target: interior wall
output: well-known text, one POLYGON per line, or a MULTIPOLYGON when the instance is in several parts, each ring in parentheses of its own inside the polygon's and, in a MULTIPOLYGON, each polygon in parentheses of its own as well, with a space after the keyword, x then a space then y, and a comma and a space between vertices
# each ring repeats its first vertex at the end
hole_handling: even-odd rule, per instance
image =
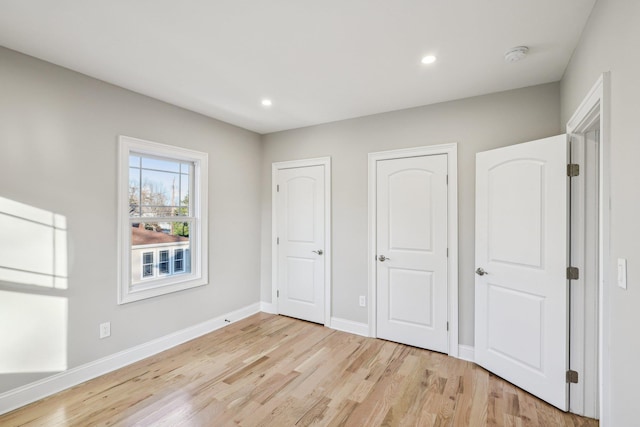
POLYGON ((371 152, 454 142, 458 142, 459 264, 459 302, 460 344, 474 345, 474 280, 475 156, 477 152, 554 135, 560 133, 559 83, 554 83, 427 106, 404 110, 265 135, 262 164, 262 231, 261 300, 271 303, 271 175, 272 162, 327 156, 332 157, 332 222, 333 261, 332 316, 357 322, 367 323, 367 308, 359 307, 358 296, 368 294, 367 273, 367 154, 371 152))
POLYGON ((610 275, 607 279, 608 309, 609 316, 605 320, 605 344, 610 357, 609 363, 604 366, 604 411, 601 415, 602 425, 613 426, 629 426, 638 424, 637 397, 637 385, 640 381, 640 372, 634 369, 640 357, 640 341, 636 327, 640 322, 640 272, 634 268, 640 265, 640 224, 637 213, 640 209, 637 186, 640 181, 640 171, 635 163, 640 157, 640 139, 637 127, 639 115, 640 83, 640 29, 637 22, 640 15, 640 2, 625 0, 598 0, 563 78, 561 85, 561 99, 562 121, 563 127, 603 72, 611 71, 610 136, 610 201, 604 201, 610 208, 610 257, 604 261, 608 264, 610 275), (627 290, 617 287, 617 258, 626 258, 628 263, 627 290))
MULTIPOLYGON (((260 170, 261 144, 259 135, 120 88, 4 48, 0 49, 0 196, 66 217, 67 225, 69 286, 67 290, 53 290, 5 282, 0 282, 0 289, 32 298, 39 295, 51 296, 66 301, 66 366, 71 368, 171 333, 259 301, 260 246, 255 240, 260 234, 260 170), (120 134, 202 151, 209 153, 209 285, 124 305, 117 305, 117 141, 120 134), (98 337, 99 323, 111 321, 111 337, 102 340, 98 337)), ((50 374, 45 372, 0 372, 0 393, 50 374)), ((34 313, 32 328, 42 328, 47 320, 34 313)), ((0 229, 0 245, 16 244, 3 239, 0 229)))

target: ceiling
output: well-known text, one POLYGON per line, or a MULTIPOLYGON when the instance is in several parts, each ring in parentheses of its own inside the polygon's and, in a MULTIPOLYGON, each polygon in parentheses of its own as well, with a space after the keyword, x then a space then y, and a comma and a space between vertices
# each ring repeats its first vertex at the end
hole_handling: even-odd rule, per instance
POLYGON ((0 45, 13 49, 140 93, 207 115, 262 134, 561 80, 595 0, 195 0, 0 0, 0 45), (529 55, 517 63, 505 63, 503 56, 507 49, 521 44, 530 47, 529 55), (429 66, 420 63, 422 56, 434 54, 438 60, 429 66), (262 98, 272 99, 272 107, 261 106, 262 98))

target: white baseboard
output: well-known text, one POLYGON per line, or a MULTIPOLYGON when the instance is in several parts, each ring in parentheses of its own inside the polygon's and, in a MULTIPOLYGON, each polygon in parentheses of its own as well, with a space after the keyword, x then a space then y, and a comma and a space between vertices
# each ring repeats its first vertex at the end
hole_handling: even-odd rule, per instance
POLYGON ((229 324, 226 320, 234 322, 259 312, 261 308, 261 303, 255 303, 245 307, 148 342, 65 371, 15 389, 0 394, 0 415, 8 412, 81 383, 92 379, 156 354, 198 337, 219 329, 229 324))
POLYGON ((463 345, 459 345, 458 347, 459 351, 458 354, 458 358, 464 360, 472 362, 475 362, 475 357, 474 348, 473 346, 463 345))
POLYGON ((260 311, 271 314, 277 314, 277 309, 275 304, 262 301, 260 303, 260 311))
POLYGON ((332 317, 331 320, 330 327, 337 330, 350 333, 367 337, 369 336, 369 328, 368 324, 362 323, 340 318, 332 317))

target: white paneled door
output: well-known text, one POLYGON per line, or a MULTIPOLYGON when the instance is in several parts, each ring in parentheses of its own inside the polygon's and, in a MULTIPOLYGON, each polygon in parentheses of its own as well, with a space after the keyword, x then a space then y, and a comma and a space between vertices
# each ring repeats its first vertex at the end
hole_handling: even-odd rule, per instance
POLYGON ((326 260, 325 231, 325 165, 279 169, 277 173, 277 191, 276 195, 277 211, 278 269, 277 267, 278 313, 318 323, 325 323, 325 264, 326 260))
POLYGON ((566 372, 568 365, 568 186, 567 167, 568 153, 566 135, 562 135, 479 153, 476 158, 476 246, 475 307, 475 361, 487 369, 563 410, 567 410, 567 393, 566 372))
POLYGON ((376 253, 377 337, 441 352, 448 352, 447 311, 447 232, 448 228, 447 207, 447 154, 381 160, 377 162, 376 202, 376 253))

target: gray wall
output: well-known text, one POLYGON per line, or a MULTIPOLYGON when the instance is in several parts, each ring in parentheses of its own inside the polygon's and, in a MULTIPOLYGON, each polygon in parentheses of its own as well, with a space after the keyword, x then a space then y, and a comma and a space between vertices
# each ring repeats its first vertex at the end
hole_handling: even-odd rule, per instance
MULTIPOLYGON (((73 367, 154 339, 259 301, 260 246, 257 242, 260 231, 260 172, 261 144, 259 135, 96 80, 0 47, 0 196, 66 216, 68 222, 69 256, 69 288, 65 291, 49 291, 0 282, 0 290, 58 295, 68 299, 68 368, 73 367), (209 176, 210 282, 207 286, 120 306, 116 304, 117 287, 116 172, 117 138, 119 134, 185 147, 209 153, 209 176), (112 334, 109 339, 98 340, 98 324, 111 320, 112 334)), ((34 373, 21 375, 0 375, 0 392, 34 380, 46 374, 34 373)))
POLYGON ((635 369, 640 359, 640 342, 638 330, 640 323, 640 272, 635 268, 640 266, 640 233, 638 184, 640 180, 640 170, 637 165, 640 154, 640 133, 638 126, 640 115, 640 17, 640 2, 633 0, 598 0, 563 79, 561 87, 562 124, 566 123, 601 74, 606 71, 611 71, 611 132, 610 136, 611 204, 611 254, 607 261, 611 274, 608 279, 609 309, 608 326, 604 332, 609 339, 610 363, 604 368, 604 399, 611 410, 602 415, 608 426, 627 426, 638 425, 637 397, 640 372, 635 369), (616 258, 628 258, 628 291, 616 286, 616 258))
POLYGON ((333 283, 332 316, 358 322, 367 322, 367 309, 358 306, 358 295, 367 295, 367 154, 371 152, 454 142, 458 143, 459 210, 459 280, 460 344, 472 345, 474 340, 474 288, 475 154, 480 151, 545 137, 560 133, 559 83, 544 85, 366 117, 266 135, 263 139, 262 178, 262 245, 261 300, 271 302, 271 162, 327 156, 332 157, 333 283))

